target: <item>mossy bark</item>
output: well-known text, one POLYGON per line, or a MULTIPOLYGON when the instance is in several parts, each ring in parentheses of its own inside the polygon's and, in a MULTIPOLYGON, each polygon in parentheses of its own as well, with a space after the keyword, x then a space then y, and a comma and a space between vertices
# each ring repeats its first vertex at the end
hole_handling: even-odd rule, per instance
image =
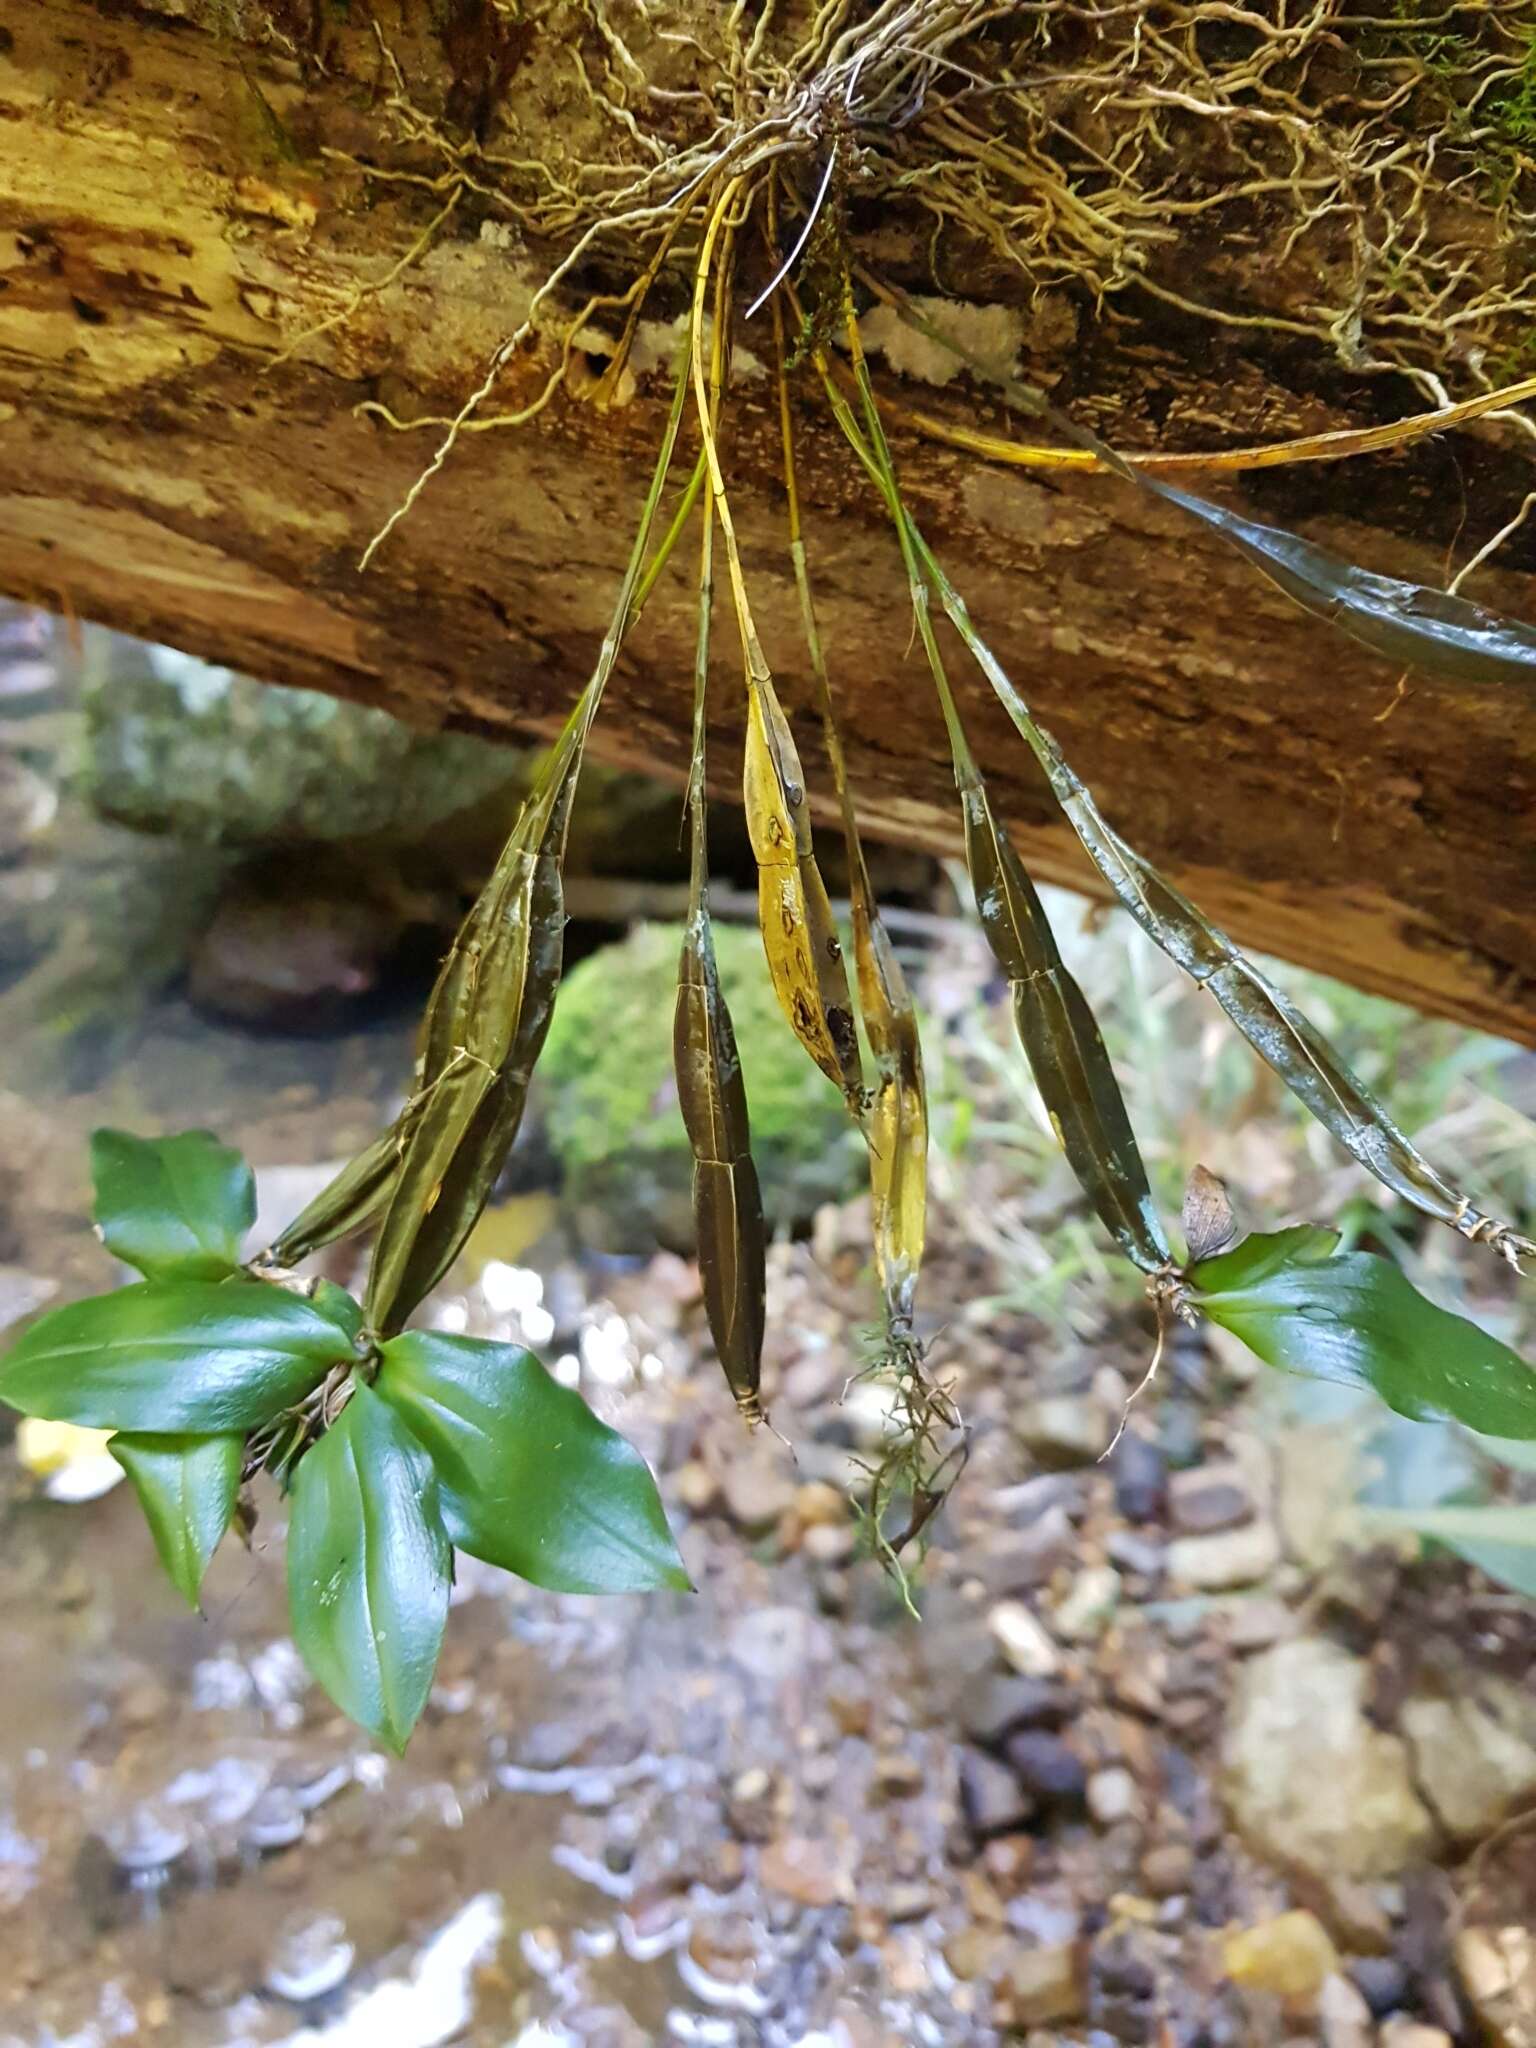
MULTIPOLYGON (((525 428, 466 436, 365 575, 357 558, 431 455, 432 433, 396 433, 355 408, 375 398, 403 417, 456 410, 551 260, 471 196, 388 290, 352 299, 410 251, 442 204, 440 194, 375 178, 390 78, 370 11, 412 82, 455 134, 484 128, 487 90, 517 104, 555 159, 591 147, 592 108, 548 85, 534 30, 489 6, 220 8, 190 0, 12 0, 0 51, 0 587, 254 672, 387 707, 414 722, 508 737, 552 732, 592 665, 666 402, 660 339, 631 404, 606 413, 565 393, 525 428)), ((1111 478, 1032 479, 897 437, 915 509, 961 579, 976 615, 1116 824, 1247 942, 1441 1013, 1536 1043, 1536 695, 1407 679, 1299 613, 1211 540, 1111 478)), ((1064 290, 1033 309, 994 264, 953 288, 1015 302, 1029 367, 1102 430, 1139 445, 1208 446, 1351 424, 1421 408, 1406 384, 1355 376, 1282 333, 1206 326, 1128 293, 1099 313, 1064 290)), ((806 387, 801 480, 812 560, 859 804, 872 832, 951 849, 959 838, 946 753, 888 530, 806 387)), ((1497 527, 1530 486, 1529 457, 1497 426, 1361 463, 1253 476, 1238 500, 1382 570, 1443 581, 1447 551, 1497 527)), ((786 559, 769 383, 745 375, 729 405, 727 460, 765 637, 792 712, 810 709, 786 559)), ((680 773, 687 756, 692 606, 681 581, 658 596, 620 664, 593 745, 619 762, 680 773)), ((1003 714, 968 680, 966 714, 996 797, 1040 876, 1086 886, 1088 875, 1003 714)), ((1536 618, 1536 558, 1523 537, 1472 588, 1488 602, 1536 618)), ((549 362, 535 351, 508 365, 495 404, 509 411, 537 391, 549 362)), ((723 785, 739 756, 740 706, 722 685, 713 759, 723 785)), ((992 410, 958 383, 921 400, 962 420, 992 410)), ((880 258, 916 282, 922 253, 887 229, 880 258)), ((1225 274, 1222 251, 1189 247, 1185 273, 1225 274)))

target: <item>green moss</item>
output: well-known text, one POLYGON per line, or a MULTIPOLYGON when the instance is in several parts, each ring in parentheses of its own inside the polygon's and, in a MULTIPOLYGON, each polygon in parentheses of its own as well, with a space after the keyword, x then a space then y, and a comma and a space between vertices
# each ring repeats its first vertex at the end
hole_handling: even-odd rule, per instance
MULTIPOLYGON (((681 930, 656 924, 592 955, 571 971, 562 988, 539 1070, 551 1140, 562 1167, 567 1195, 589 1239, 615 1250, 642 1250, 659 1240, 685 1250, 691 1246, 691 1164, 672 1075, 672 1023, 681 930)), ((754 1151, 768 1215, 776 1224, 804 1221, 819 1203, 854 1191, 863 1177, 860 1149, 839 1097, 796 1042, 777 1005, 756 932, 717 926, 716 945, 723 985, 735 1023, 749 1099, 754 1151)))

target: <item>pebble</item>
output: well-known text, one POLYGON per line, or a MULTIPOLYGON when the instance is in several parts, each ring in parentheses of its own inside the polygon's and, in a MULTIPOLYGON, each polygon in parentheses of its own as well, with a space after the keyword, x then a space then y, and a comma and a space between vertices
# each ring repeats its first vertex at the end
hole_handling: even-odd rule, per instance
POLYGON ((1504 1924, 1464 1927, 1454 1941, 1455 1963, 1464 1988, 1490 2041, 1499 2043, 1501 2048, 1536 2048, 1536 1929, 1529 1925, 1504 1924))
POLYGON ((728 1642, 730 1656, 750 1674, 768 1685, 778 1685, 805 1672, 809 1667, 830 1661, 833 1636, 825 1623, 797 1607, 780 1605, 750 1609, 730 1628, 728 1642))
POLYGON ((265 1851, 273 1851, 293 1845, 301 1839, 306 1829, 306 1816, 298 1798, 287 1787, 273 1786, 260 1796, 245 1819, 241 1829, 241 1839, 247 1846, 265 1851))
POLYGON ((913 1795, 921 1789, 924 1781, 924 1771, 918 1759, 901 1752, 886 1752, 877 1758, 874 1769, 874 1782, 877 1790, 887 1798, 905 1798, 913 1795))
POLYGON ((1100 1458, 1110 1443, 1114 1425, 1106 1408, 1094 1395, 1056 1395, 1026 1403, 1014 1422, 1019 1437, 1040 1463, 1056 1470, 1090 1465, 1100 1458))
POLYGON ((1427 1853, 1435 1839, 1435 1827, 1415 1789, 1404 1742, 1374 1725, 1367 1711, 1371 1675, 1368 1665, 1328 1639, 1302 1637, 1278 1645, 1237 1666, 1223 1748, 1223 1789, 1239 1833, 1261 1855, 1327 1883, 1339 1876, 1370 1879, 1396 1875, 1427 1853))
POLYGON ((1139 1816, 1141 1805, 1139 1789, 1132 1773, 1123 1767, 1112 1767, 1094 1772, 1088 1780, 1086 1795, 1089 1812, 1100 1826, 1109 1827, 1139 1816))
POLYGON ((1025 1727, 1055 1727, 1070 1718, 1076 1702, 1067 1685, 1052 1679, 994 1672, 960 1703, 963 1732, 984 1747, 998 1747, 1013 1730, 1025 1727))
POLYGON ((1399 2011, 1410 2000, 1411 1980, 1407 1968, 1394 1956, 1370 1956, 1352 1959, 1348 1973, 1374 2015, 1381 2018, 1399 2011))
POLYGON ((1009 1528, 997 1531, 978 1565, 988 1587, 1000 1593, 1034 1590, 1047 1584, 1058 1570, 1074 1556, 1078 1542, 1076 1532, 1063 1506, 1056 1504, 1021 1529, 1009 1528))
POLYGON ((846 1521, 839 1523, 818 1523, 806 1529, 800 1546, 803 1553, 812 1563, 832 1567, 844 1565, 852 1559, 858 1547, 858 1531, 852 1523, 846 1521))
POLYGON ((997 1490, 992 1496, 991 1508, 1015 1527, 1024 1527, 1059 1505, 1071 1519, 1084 1510, 1084 1474, 1061 1472, 1039 1474, 1031 1478, 997 1490))
POLYGON ((1131 1523, 1139 1524, 1159 1520, 1164 1513, 1168 1496, 1168 1473, 1166 1456, 1159 1445, 1146 1437, 1128 1431, 1122 1435, 1108 1461, 1113 1481, 1115 1507, 1118 1514, 1131 1523))
POLYGON ((1378 2033, 1378 2048, 1453 2048, 1452 2037, 1439 2027, 1426 2024, 1402 2016, 1387 2019, 1378 2033))
POLYGON ((1062 1659, 1058 1646, 1033 1612, 1023 1602, 1007 1600, 997 1603, 988 1614, 988 1626, 1005 1659, 1015 1672, 1028 1677, 1051 1678, 1059 1674, 1062 1659))
POLYGON ((1150 1849, 1142 1859, 1140 1866, 1141 1879, 1148 1892, 1155 1898, 1171 1897, 1187 1892, 1194 1873, 1194 1853, 1188 1845, 1180 1842, 1168 1842, 1150 1849))
POLYGON ((268 1958, 263 1980, 266 1990, 294 2004, 305 2004, 329 1995, 345 1981, 355 1962, 355 1947, 346 1937, 345 1922, 334 1914, 296 1917, 282 1929, 268 1958))
POLYGON ((844 1860, 831 1843, 823 1838, 793 1835, 776 1838, 764 1848, 759 1866, 759 1877, 764 1886, 804 1906, 814 1908, 828 1907, 851 1895, 844 1860))
POLYGON ((673 1475, 672 1487, 679 1504, 690 1514, 701 1515, 710 1511, 720 1499, 720 1487, 716 1475, 704 1462, 694 1459, 683 1463, 673 1475))
POLYGON ((1173 1528, 1183 1535, 1206 1535, 1236 1527, 1253 1519, 1257 1505, 1240 1467, 1229 1461, 1208 1464, 1174 1474, 1169 1484, 1168 1515, 1173 1528))
POLYGON ((101 1839, 117 1868, 133 1876, 142 1876, 167 1868, 179 1860, 189 1847, 189 1833, 174 1814, 149 1802, 141 1802, 119 1817, 105 1823, 100 1830, 101 1839))
POLYGON ((1278 1534, 1270 1521, 1257 1521, 1243 1527, 1214 1534, 1177 1537, 1168 1547, 1168 1575, 1181 1585, 1199 1591, 1219 1591, 1252 1584, 1268 1576, 1281 1561, 1278 1534))
POLYGON ((849 1516, 848 1498, 842 1489, 826 1481, 811 1481, 797 1486, 792 1507, 797 1518, 807 1528, 829 1524, 847 1523, 849 1516))
POLYGON ((1012 2027, 1027 2027, 1074 2020, 1082 2015, 1086 2000, 1076 1943, 1070 1942, 1030 1948, 1015 1944, 1009 1950, 998 1981, 998 2008, 1012 2027))
POLYGON ((1005 1745, 1006 1760, 1026 1793, 1043 1802, 1057 1804, 1075 1804, 1084 1798, 1089 1777, 1080 1756, 1061 1736, 1042 1730, 1022 1730, 1009 1737, 1005 1745))
POLYGON ((1318 1998, 1326 1981, 1339 1970, 1339 1959, 1333 1943, 1322 1923, 1312 1913, 1298 1908, 1228 1935, 1221 1947, 1221 1968, 1228 1979, 1246 1989, 1271 1993, 1298 2007, 1310 2007, 1318 1998))
POLYGON ((930 1887, 919 1880, 890 1886, 882 1901, 884 1916, 892 1925, 922 1919, 933 1907, 933 1895, 930 1887))
POLYGON ((1085 1567, 1076 1576, 1052 1615, 1055 1632, 1067 1642, 1088 1642, 1096 1639, 1107 1627, 1119 1602, 1121 1585, 1119 1573, 1110 1565, 1085 1567))
POLYGON ((1166 1545, 1160 1541, 1141 1534, 1130 1528, 1112 1531, 1106 1542, 1106 1551, 1110 1562, 1120 1570, 1147 1579, 1159 1577, 1165 1569, 1167 1554, 1166 1545))
POLYGON ((722 1488, 726 1509, 733 1522, 748 1534, 761 1534, 774 1527, 795 1504, 796 1485, 781 1453, 771 1446, 764 1448, 754 1448, 732 1460, 723 1475, 722 1488))
POLYGON ((1318 2001, 1317 2015, 1323 2048, 1372 2048, 1375 2032, 1373 2019, 1368 2003, 1347 1976, 1332 1974, 1324 1981, 1318 2001))
POLYGON ((1027 1796, 1010 1768, 979 1749, 962 1749, 959 1766, 959 1786, 963 1811, 972 1833, 979 1838, 1022 1830, 1034 1811, 1033 1801, 1027 1796))
POLYGON ((992 1976, 1000 1969, 1012 1945, 1008 1936, 996 1928, 972 1922, 949 1937, 943 1948, 944 1958, 957 1978, 967 1982, 992 1976))
POLYGON ((1413 1753, 1416 1779, 1424 1797, 1451 1833, 1464 1839, 1489 1834, 1513 1808, 1523 1806, 1536 1791, 1536 1703, 1528 1685, 1490 1675, 1460 1678, 1455 1699, 1416 1695, 1404 1702, 1398 1721, 1413 1753))

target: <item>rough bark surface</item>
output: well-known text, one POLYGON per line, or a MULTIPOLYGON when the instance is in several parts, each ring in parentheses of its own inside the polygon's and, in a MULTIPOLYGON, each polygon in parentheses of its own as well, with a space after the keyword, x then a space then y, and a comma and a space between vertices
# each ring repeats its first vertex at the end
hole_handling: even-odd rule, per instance
MULTIPOLYGON (((413 721, 507 736, 553 729, 591 667, 661 421, 666 370, 642 375, 634 402, 608 414, 563 393, 526 429, 468 435, 365 575, 357 557, 431 454, 431 434, 393 432, 354 408, 379 397, 403 417, 455 410, 525 306, 548 260, 466 207, 387 290, 351 301, 404 257, 441 203, 422 189, 362 177, 386 80, 378 47, 360 28, 328 43, 326 66, 221 35, 188 0, 11 0, 0 35, 0 586, 277 679, 380 704, 413 721)), ((1536 700, 1407 678, 1306 618, 1208 537, 1110 477, 1029 478, 939 447, 899 444, 913 499, 985 629, 1113 821, 1246 942, 1446 1015, 1536 1043, 1536 700)), ((1126 303, 1096 317, 1058 296, 1024 337, 1032 369, 1127 442, 1187 447, 1280 436, 1420 409, 1405 385, 1347 377, 1299 349, 1126 303)), ((802 481, 813 566, 861 810, 876 833, 952 849, 958 828, 943 740, 888 530, 806 387, 802 481)), ((1443 581, 1447 548, 1497 527, 1531 484, 1530 457, 1497 426, 1369 461, 1253 477, 1239 502, 1397 575, 1443 581)), ((687 748, 692 602, 680 578, 658 597, 623 658, 593 742, 616 761, 681 773, 687 748)), ((767 642, 792 711, 809 700, 784 550, 769 383, 744 373, 730 407, 728 461, 767 642)), ((1050 809, 1025 749, 978 679, 965 698, 978 754, 1040 875, 1086 887, 1088 870, 1050 809)), ((439 68, 439 99, 485 72, 486 48, 401 27, 410 62, 439 68)), ((1473 591, 1518 616, 1536 618, 1536 580, 1518 543, 1473 591)), ((739 725, 723 656, 714 764, 728 785, 739 725)), ((495 401, 508 410, 538 389, 548 364, 534 355, 508 366, 495 401)), ((970 421, 991 409, 960 382, 922 402, 970 421)), ((487 8, 452 6, 448 22, 502 21, 487 8)), ((518 50, 493 51, 515 96, 518 50)))

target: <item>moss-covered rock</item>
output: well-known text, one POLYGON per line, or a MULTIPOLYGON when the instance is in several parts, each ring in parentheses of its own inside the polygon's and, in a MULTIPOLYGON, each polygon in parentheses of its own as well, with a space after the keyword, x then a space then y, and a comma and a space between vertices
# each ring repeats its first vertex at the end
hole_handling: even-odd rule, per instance
MULTIPOLYGON (((681 929, 653 924, 591 955, 571 971, 562 988, 539 1070, 550 1137, 563 1172, 566 1196, 586 1241, 612 1251, 642 1251, 658 1242, 691 1251, 691 1162, 673 1079, 671 1037, 681 929)), ((717 926, 715 935, 722 982, 733 1016, 749 1098, 754 1153, 768 1217, 774 1225, 803 1222, 820 1203, 853 1192, 863 1176, 861 1149, 839 1097, 794 1040, 774 995, 756 932, 717 926)))

